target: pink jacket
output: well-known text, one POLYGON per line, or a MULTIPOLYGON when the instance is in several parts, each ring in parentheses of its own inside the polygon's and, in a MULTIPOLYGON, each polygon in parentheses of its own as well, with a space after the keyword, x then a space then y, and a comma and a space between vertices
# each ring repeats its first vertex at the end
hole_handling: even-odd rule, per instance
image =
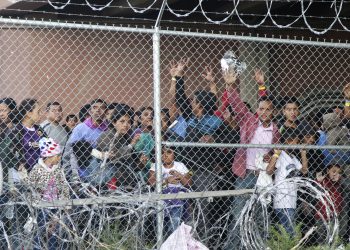
MULTIPOLYGON (((228 98, 232 108, 237 115, 236 117, 240 128, 240 136, 242 144, 249 144, 252 139, 254 135, 255 130, 259 127, 259 118, 255 114, 251 113, 241 99, 237 90, 232 88, 227 91, 228 93, 228 98)), ((244 178, 246 174, 246 168, 247 152, 246 148, 238 148, 236 152, 232 168, 233 173, 239 177, 244 178)), ((277 126, 273 122, 273 137, 272 144, 278 143, 280 136, 277 126)))

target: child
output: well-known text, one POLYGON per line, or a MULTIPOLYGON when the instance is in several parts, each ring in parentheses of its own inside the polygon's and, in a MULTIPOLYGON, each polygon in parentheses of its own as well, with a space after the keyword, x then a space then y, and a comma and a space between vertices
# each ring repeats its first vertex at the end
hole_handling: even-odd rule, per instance
MULTIPOLYGON (((54 202, 58 200, 65 200, 69 199, 69 188, 65 181, 65 177, 63 171, 59 165, 61 157, 61 149, 58 143, 56 143, 52 138, 43 138, 39 141, 40 157, 37 164, 33 168, 28 177, 29 183, 32 187, 34 192, 33 197, 35 203, 42 201, 49 202, 54 202)), ((58 232, 58 224, 54 217, 58 216, 57 208, 45 208, 39 210, 37 219, 38 227, 38 232, 34 240, 34 249, 42 249, 47 247, 49 249, 56 249, 58 246, 57 236, 54 235, 54 232, 58 232), (48 246, 44 247, 43 244, 44 235, 48 235, 47 238, 48 246), (51 229, 46 232, 46 228, 49 228, 51 225, 51 229)))
POLYGON ((327 233, 324 231, 323 221, 328 221, 334 216, 334 212, 336 212, 338 216, 343 210, 344 205, 344 200, 341 192, 342 188, 341 183, 340 184, 341 179, 342 169, 340 163, 339 165, 340 159, 338 158, 334 158, 327 167, 327 174, 324 176, 321 175, 317 176, 317 182, 326 189, 330 196, 332 200, 334 205, 335 211, 329 206, 330 210, 328 216, 327 214, 326 205, 319 201, 317 205, 317 212, 315 217, 317 222, 316 223, 318 226, 319 224, 318 231, 320 239, 324 239, 327 233))
MULTIPOLYGON (((275 182, 278 186, 274 199, 273 206, 279 222, 291 236, 293 233, 293 226, 297 201, 297 191, 294 184, 288 183, 278 184, 281 182, 296 175, 296 171, 300 171, 301 173, 306 174, 308 170, 308 162, 305 149, 301 151, 301 163, 296 156, 298 152, 294 150, 279 150, 275 149, 274 154, 266 170, 269 175, 275 174, 275 182)), ((299 136, 300 136, 296 129, 290 128, 286 128, 282 135, 281 142, 288 145, 298 145, 300 141, 299 136)))
MULTIPOLYGON (((174 161, 175 157, 174 150, 171 148, 164 147, 163 149, 162 160, 163 164, 162 169, 162 179, 163 183, 166 187, 163 189, 163 193, 172 193, 187 192, 187 188, 192 184, 191 176, 190 172, 184 164, 180 162, 174 161)), ((177 229, 180 225, 183 218, 186 212, 186 200, 167 200, 166 202, 167 206, 166 211, 167 212, 166 216, 170 221, 170 226, 168 230, 170 233, 177 229)), ((156 184, 156 173, 155 164, 152 164, 150 171, 148 183, 153 186, 156 184)))

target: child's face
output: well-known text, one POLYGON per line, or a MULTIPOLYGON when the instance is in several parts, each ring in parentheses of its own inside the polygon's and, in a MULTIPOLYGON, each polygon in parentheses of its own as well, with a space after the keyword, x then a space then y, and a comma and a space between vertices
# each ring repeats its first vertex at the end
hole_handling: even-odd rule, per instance
POLYGON ((44 162, 48 165, 51 166, 59 164, 59 163, 61 159, 61 155, 60 154, 50 157, 46 158, 44 162))
POLYGON ((153 126, 153 111, 149 109, 146 109, 142 112, 141 117, 141 122, 142 126, 146 127, 153 126))
POLYGON ((290 145, 297 145, 301 142, 300 141, 298 137, 294 138, 290 138, 285 141, 285 144, 290 145))
POLYGON ((75 127, 77 123, 77 119, 75 118, 69 118, 68 123, 67 121, 67 125, 70 129, 74 129, 74 127, 75 127))
POLYGON ((341 174, 341 169, 337 166, 333 166, 327 170, 327 174, 329 179, 333 182, 338 182, 340 180, 341 174))
POLYGON ((315 143, 316 139, 314 135, 305 135, 303 139, 304 143, 310 145, 316 144, 315 143))
POLYGON ((163 149, 162 160, 164 164, 168 165, 173 163, 174 161, 174 151, 171 149, 163 149))

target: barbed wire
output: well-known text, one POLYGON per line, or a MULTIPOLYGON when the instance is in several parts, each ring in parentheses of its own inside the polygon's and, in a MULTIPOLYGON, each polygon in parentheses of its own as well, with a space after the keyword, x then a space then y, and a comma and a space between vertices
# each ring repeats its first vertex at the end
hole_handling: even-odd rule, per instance
MULTIPOLYGON (((327 233, 325 241, 328 246, 332 245, 337 238, 339 226, 338 217, 333 200, 328 191, 327 191, 317 182, 311 179, 299 177, 292 177, 261 189, 256 189, 255 193, 245 205, 237 221, 233 230, 235 230, 239 227, 242 240, 243 246, 250 250, 257 249, 268 249, 267 242, 267 236, 271 226, 268 209, 268 197, 274 196, 277 190, 281 190, 286 185, 295 185, 297 193, 307 195, 318 201, 325 208, 327 216, 321 216, 322 224, 325 228, 327 233), (262 228, 258 226, 259 223, 263 225, 262 228), (263 232, 266 236, 262 235, 263 232)), ((311 203, 299 195, 297 199, 301 201, 317 213, 317 208, 311 203)), ((317 227, 313 227, 307 236, 317 230, 317 227)), ((296 248, 303 244, 306 239, 303 240, 296 248)))
MULTIPOLYGON (((326 33, 331 30, 337 21, 345 31, 350 31, 343 23, 340 16, 343 6, 343 0, 339 1, 334 0, 332 1, 318 1, 324 3, 331 3, 330 8, 335 10, 334 16, 331 24, 320 32, 309 24, 308 18, 318 18, 323 19, 331 17, 323 17, 307 16, 306 12, 316 1, 307 1, 307 5, 305 8, 305 0, 299 0, 300 8, 300 15, 294 16, 295 20, 285 25, 278 24, 275 19, 276 15, 272 15, 271 11, 273 3, 273 0, 265 0, 267 10, 265 15, 257 14, 251 14, 249 15, 262 17, 262 20, 255 24, 250 24, 243 20, 241 16, 250 14, 239 13, 238 7, 241 1, 239 0, 232 0, 233 6, 232 10, 224 13, 212 12, 206 11, 203 6, 203 0, 199 0, 197 5, 191 10, 175 10, 166 0, 166 6, 167 10, 178 18, 187 17, 194 13, 201 13, 207 21, 208 23, 221 24, 228 21, 234 15, 238 18, 239 22, 246 27, 251 28, 258 28, 269 18, 275 26, 281 29, 290 27, 302 18, 307 28, 313 33, 317 35, 321 35, 326 33), (220 20, 214 20, 207 14, 225 15, 227 16, 220 20), (196 10, 200 9, 200 11, 196 10)), ((144 8, 135 7, 127 0, 128 7, 136 13, 144 13, 152 8, 157 1, 155 0, 146 7, 144 8)), ((87 5, 92 9, 96 11, 100 11, 108 7, 113 7, 111 4, 113 0, 104 5, 91 5, 88 0, 86 0, 87 5), (97 8, 93 6, 101 6, 97 8)), ((51 0, 49 0, 50 5, 56 9, 62 10, 71 2, 69 1, 60 6, 53 5, 51 0)), ((291 15, 279 15, 285 17, 291 17, 291 15)))

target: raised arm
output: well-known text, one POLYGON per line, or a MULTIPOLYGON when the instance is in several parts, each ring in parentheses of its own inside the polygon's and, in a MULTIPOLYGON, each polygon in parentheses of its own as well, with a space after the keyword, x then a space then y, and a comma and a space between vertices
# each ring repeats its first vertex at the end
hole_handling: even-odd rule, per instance
POLYGON ((183 59, 176 63, 172 62, 170 66, 170 70, 169 70, 171 77, 172 81, 170 89, 170 94, 171 94, 174 101, 173 101, 185 119, 189 119, 192 115, 191 103, 187 96, 185 92, 185 88, 184 75, 186 69, 189 62, 189 59, 183 59))
POLYGON ((344 112, 344 118, 350 119, 350 83, 349 83, 345 85, 343 89, 343 94, 345 99, 344 112))
POLYGON ((265 76, 264 72, 260 69, 255 69, 254 78, 254 79, 257 83, 259 87, 258 92, 258 97, 268 96, 268 92, 266 88, 265 80, 265 76))
POLYGON ((237 73, 234 72, 229 70, 229 71, 224 72, 224 79, 226 86, 228 97, 229 102, 233 110, 236 114, 237 121, 240 125, 245 121, 250 120, 255 117, 254 116, 249 110, 241 99, 238 91, 237 82, 237 73))
POLYGON ((214 72, 213 74, 213 69, 209 66, 208 65, 205 69, 205 73, 202 74, 202 77, 209 83, 210 91, 211 92, 217 97, 218 97, 217 94, 218 94, 217 83, 215 81, 214 72))

